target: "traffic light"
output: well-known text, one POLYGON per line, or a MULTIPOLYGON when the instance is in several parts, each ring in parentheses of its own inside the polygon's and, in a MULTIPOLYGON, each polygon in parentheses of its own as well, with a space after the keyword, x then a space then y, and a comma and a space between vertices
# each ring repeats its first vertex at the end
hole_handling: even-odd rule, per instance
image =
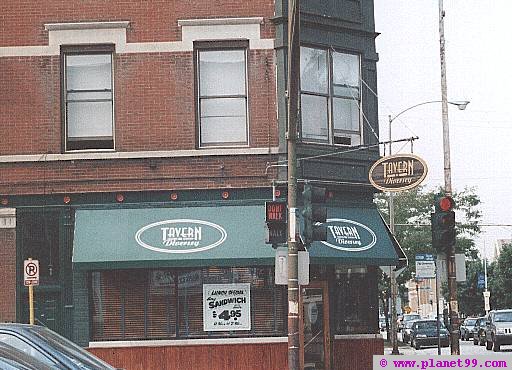
POLYGON ((431 214, 432 242, 433 248, 439 252, 446 252, 449 247, 455 245, 456 236, 455 227, 455 213, 453 210, 454 206, 454 202, 453 198, 446 196, 440 196, 436 198, 435 205, 435 212, 431 214))
POLYGON ((305 183, 302 194, 303 200, 303 208, 302 213, 304 221, 304 229, 303 236, 305 245, 309 245, 313 241, 325 241, 327 238, 327 227, 320 225, 320 224, 325 222, 327 217, 327 208, 322 204, 325 204, 327 197, 325 188, 315 187, 305 183))

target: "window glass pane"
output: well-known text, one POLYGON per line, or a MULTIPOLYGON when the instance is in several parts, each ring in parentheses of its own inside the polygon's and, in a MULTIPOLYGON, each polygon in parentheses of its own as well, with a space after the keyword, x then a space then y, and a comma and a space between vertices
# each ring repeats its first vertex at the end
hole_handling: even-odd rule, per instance
POLYGON ((214 99, 201 99, 201 144, 216 143, 247 143, 246 114, 246 102, 245 98, 218 98, 214 99))
POLYGON ((326 94, 328 93, 328 80, 327 57, 327 51, 325 50, 302 47, 301 50, 301 90, 304 91, 326 94))
POLYGON ((245 83, 246 79, 245 72, 245 50, 224 50, 222 51, 199 51, 199 65, 200 79, 199 84, 201 96, 246 95, 245 83))
POLYGON ((91 287, 92 297, 91 301, 92 341, 130 339, 230 337, 265 336, 281 336, 286 334, 287 310, 287 298, 286 287, 274 285, 273 269, 268 267, 211 267, 194 269, 125 270, 92 272, 91 287), (235 331, 205 332, 203 324, 203 284, 231 284, 234 283, 251 283, 251 331, 235 331))
POLYGON ((67 93, 67 101, 93 100, 107 100, 111 101, 112 99, 112 93, 111 91, 108 91, 104 92, 77 92, 67 93))
POLYGON ((87 138, 94 137, 112 137, 112 102, 69 102, 67 105, 67 110, 68 138, 78 138, 83 137, 87 138))
POLYGON ((333 86, 335 95, 341 95, 349 97, 358 98, 359 96, 359 65, 359 58, 355 55, 332 52, 333 74, 333 86))
POLYGON ((87 55, 66 55, 66 74, 67 80, 66 86, 67 90, 101 90, 105 89, 110 90, 112 87, 111 80, 111 74, 112 70, 111 63, 111 54, 91 54, 87 55))
MULTIPOLYGON (((15 348, 19 351, 21 351, 32 357, 36 358, 39 361, 50 366, 54 366, 57 364, 48 358, 36 348, 32 345, 13 335, 5 333, 1 333, 0 336, 0 342, 11 346, 15 348)), ((15 367, 12 368, 15 369, 15 367)))
POLYGON ((354 131, 359 132, 359 126, 360 114, 359 110, 358 101, 350 99, 334 98, 333 101, 333 117, 334 127, 335 133, 340 130, 349 131, 354 131))
POLYGON ((302 138, 306 140, 324 142, 328 142, 328 136, 329 132, 328 127, 327 98, 325 97, 302 94, 301 97, 301 107, 302 129, 302 138))

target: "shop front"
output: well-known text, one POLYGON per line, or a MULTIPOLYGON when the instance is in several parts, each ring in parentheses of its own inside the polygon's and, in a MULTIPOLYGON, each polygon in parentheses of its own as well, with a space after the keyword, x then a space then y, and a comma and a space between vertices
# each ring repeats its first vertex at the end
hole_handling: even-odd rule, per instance
MULTIPOLYGON (((89 337, 88 347, 91 351, 117 366, 129 369, 161 369, 163 365, 170 369, 287 369, 287 286, 274 284, 275 250, 265 243, 263 204, 168 208, 77 209, 75 215, 73 249, 73 270, 85 277, 88 297, 82 297, 82 302, 87 302, 89 337)), ((378 265, 397 265, 403 255, 375 208, 340 206, 328 208, 328 238, 327 242, 315 242, 310 249, 310 284, 301 288, 302 337, 301 360, 305 369, 364 369, 371 365, 371 355, 383 352, 383 341, 379 334, 377 290, 378 265)))

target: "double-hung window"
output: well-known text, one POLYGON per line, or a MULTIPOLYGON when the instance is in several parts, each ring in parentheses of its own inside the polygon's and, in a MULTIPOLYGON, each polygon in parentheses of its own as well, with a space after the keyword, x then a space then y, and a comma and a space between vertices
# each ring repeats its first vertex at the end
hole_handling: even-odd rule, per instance
POLYGON ((74 51, 63 51, 63 91, 65 131, 65 150, 87 150, 114 149, 113 128, 113 83, 112 72, 113 58, 112 51, 106 50, 84 51, 80 52, 74 51))
POLYGON ((345 145, 352 146, 361 144, 361 126, 360 61, 357 55, 338 52, 331 49, 325 49, 305 47, 301 47, 301 133, 303 141, 329 144, 334 145, 345 145))
POLYGON ((224 146, 233 146, 248 145, 248 107, 247 84, 247 48, 246 43, 222 44, 212 44, 198 43, 196 47, 197 70, 196 70, 198 102, 199 147, 224 146))

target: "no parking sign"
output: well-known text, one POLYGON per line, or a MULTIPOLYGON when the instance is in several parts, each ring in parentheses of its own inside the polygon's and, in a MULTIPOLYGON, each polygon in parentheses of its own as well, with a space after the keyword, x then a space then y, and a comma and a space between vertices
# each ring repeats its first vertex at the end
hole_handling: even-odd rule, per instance
POLYGON ((26 286, 30 286, 39 285, 39 264, 38 260, 34 260, 30 259, 24 261, 24 285, 26 286))

